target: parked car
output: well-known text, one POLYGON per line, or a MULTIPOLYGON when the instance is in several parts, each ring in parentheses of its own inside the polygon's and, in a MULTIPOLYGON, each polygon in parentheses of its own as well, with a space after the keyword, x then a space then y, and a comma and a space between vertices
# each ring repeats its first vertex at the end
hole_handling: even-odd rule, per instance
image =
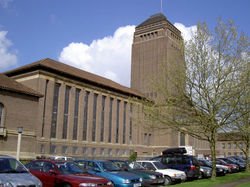
POLYGON ((231 164, 221 159, 216 158, 218 159, 216 159, 216 164, 224 165, 229 167, 231 172, 232 173, 239 172, 239 167, 237 165, 233 164, 231 164))
POLYGON ((239 167, 239 171, 243 171, 247 168, 246 167, 245 163, 240 162, 232 158, 224 157, 226 158, 218 158, 225 161, 230 164, 234 164, 238 166, 239 167))
POLYGON ((26 164, 26 166, 30 171, 30 172, 41 180, 43 184, 43 187, 53 187, 57 186, 64 187, 87 187, 96 186, 109 187, 113 187, 113 186, 112 182, 104 178, 89 174, 87 172, 83 172, 83 171, 76 163, 69 161, 48 160, 44 160, 40 159, 41 160, 36 160, 29 162, 31 163, 26 164))
POLYGON ((200 166, 200 177, 198 178, 210 178, 212 175, 212 169, 209 167, 204 166, 200 166))
MULTIPOLYGON (((145 168, 149 170, 155 171, 163 174, 165 179, 165 185, 169 184, 178 183, 179 183, 186 180, 186 176, 185 172, 179 170, 173 169, 168 168, 160 162, 159 161, 147 160, 140 160, 135 162, 140 164, 145 168)), ((134 164, 132 163, 131 162, 131 166, 134 167, 134 164)))
POLYGON ((92 174, 106 178, 111 181, 114 185, 116 187, 138 187, 142 186, 142 178, 141 178, 137 175, 126 171, 122 171, 119 167, 115 166, 112 162, 104 160, 75 160, 75 162, 79 164, 82 168, 83 169, 87 169, 88 172, 92 174))
POLYGON ((137 163, 134 163, 134 167, 132 168, 129 164, 128 162, 121 160, 108 160, 112 162, 116 165, 116 166, 123 170, 133 173, 141 177, 142 179, 142 186, 149 187, 155 185, 162 185, 166 182, 165 181, 163 174, 158 172, 147 170, 144 167, 137 163))
POLYGON ((38 187, 42 187, 42 184, 40 180, 36 177, 31 174, 28 170, 22 163, 18 161, 14 158, 10 156, 4 155, 0 155, 0 186, 3 187, 12 187, 27 186, 38 187))
MULTIPOLYGON (((218 165, 216 163, 216 175, 219 176, 223 176, 227 173, 229 172, 229 168, 228 166, 218 165)), ((200 165, 200 166, 204 166, 207 167, 212 168, 212 163, 210 161, 203 159, 198 159, 198 161, 200 165)))
POLYGON ((151 160, 157 160, 161 162, 169 168, 180 170, 185 172, 188 179, 196 179, 199 177, 200 173, 200 166, 197 160, 194 156, 186 154, 186 149, 184 148, 172 148, 164 150, 160 156, 152 158, 151 160))

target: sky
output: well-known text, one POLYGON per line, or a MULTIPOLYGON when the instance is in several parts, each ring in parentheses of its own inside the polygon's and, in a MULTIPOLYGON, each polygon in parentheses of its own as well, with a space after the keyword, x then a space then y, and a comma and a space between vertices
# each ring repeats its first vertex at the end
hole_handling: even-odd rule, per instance
POLYGON ((84 70, 110 79, 125 86, 130 87, 131 48, 135 26, 140 24, 152 15, 161 12, 182 32, 184 39, 188 39, 192 31, 194 31, 198 22, 206 22, 212 30, 220 17, 225 21, 230 20, 234 21, 240 32, 250 35, 250 0, 0 0, 0 72, 4 72, 46 58, 50 58, 84 70))

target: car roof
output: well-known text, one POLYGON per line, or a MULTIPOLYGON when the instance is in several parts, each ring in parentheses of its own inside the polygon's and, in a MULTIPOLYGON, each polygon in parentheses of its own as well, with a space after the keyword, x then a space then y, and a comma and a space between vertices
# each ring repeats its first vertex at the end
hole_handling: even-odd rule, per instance
POLYGON ((161 161, 151 160, 139 160, 135 162, 148 162, 152 163, 153 162, 159 162, 161 161))
POLYGON ((9 155, 0 155, 0 158, 16 158, 9 155))

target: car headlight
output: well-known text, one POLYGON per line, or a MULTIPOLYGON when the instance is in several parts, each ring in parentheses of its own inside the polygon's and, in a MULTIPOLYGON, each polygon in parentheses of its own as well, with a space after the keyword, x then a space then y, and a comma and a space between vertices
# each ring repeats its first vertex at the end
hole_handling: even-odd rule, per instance
POLYGON ((200 168, 200 171, 204 172, 203 168, 200 168))
POLYGON ((80 182, 79 187, 96 187, 97 185, 98 184, 90 183, 81 183, 80 182))
POLYGON ((130 180, 129 179, 125 179, 124 178, 123 183, 128 184, 130 183, 130 180))
POLYGON ((142 182, 143 180, 144 179, 140 178, 139 181, 142 182))
POLYGON ((113 184, 110 180, 107 184, 107 185, 111 186, 113 184))
POLYGON ((149 178, 152 179, 156 179, 156 176, 154 175, 149 175, 149 178))

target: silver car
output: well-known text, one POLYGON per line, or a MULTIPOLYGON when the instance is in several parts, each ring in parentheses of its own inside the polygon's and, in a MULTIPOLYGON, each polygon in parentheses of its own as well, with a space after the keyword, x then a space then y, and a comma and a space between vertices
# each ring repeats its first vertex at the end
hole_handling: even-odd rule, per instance
POLYGON ((3 187, 16 187, 20 186, 25 187, 31 187, 29 186, 36 187, 42 187, 42 185, 41 181, 30 173, 25 166, 14 158, 10 156, 2 155, 0 155, 0 186, 3 187))

